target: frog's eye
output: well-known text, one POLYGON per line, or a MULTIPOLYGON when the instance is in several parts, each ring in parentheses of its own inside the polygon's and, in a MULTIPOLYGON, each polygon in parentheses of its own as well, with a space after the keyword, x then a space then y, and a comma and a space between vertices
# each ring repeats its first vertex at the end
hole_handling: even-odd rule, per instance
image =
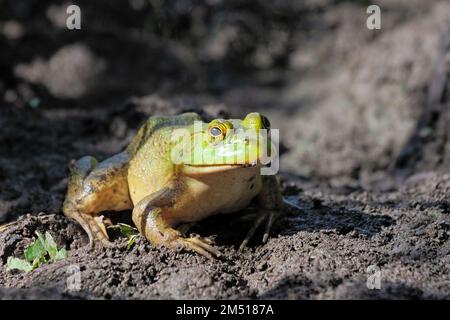
POLYGON ((209 128, 209 132, 212 137, 217 138, 223 135, 222 129, 216 126, 209 128))
POLYGON ((266 117, 262 115, 261 116, 261 120, 263 125, 265 129, 270 129, 270 122, 267 117, 266 117))
POLYGON ((218 120, 216 119, 211 122, 208 127, 208 131, 211 137, 215 140, 219 140, 223 139, 226 135, 227 134, 227 130, 232 128, 232 124, 226 121, 222 120, 218 120))

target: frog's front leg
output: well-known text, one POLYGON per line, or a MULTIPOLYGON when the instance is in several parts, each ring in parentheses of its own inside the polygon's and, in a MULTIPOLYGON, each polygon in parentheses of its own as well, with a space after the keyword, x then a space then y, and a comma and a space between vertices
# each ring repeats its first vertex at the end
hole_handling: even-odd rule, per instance
POLYGON ((266 220, 266 224, 262 242, 266 244, 273 223, 281 214, 283 212, 284 204, 278 180, 275 175, 269 176, 262 176, 262 187, 261 191, 258 195, 259 209, 258 215, 239 248, 240 251, 245 247, 253 236, 255 232, 262 223, 266 220))
POLYGON ((103 211, 119 211, 133 208, 129 195, 127 179, 127 171, 128 155, 124 152, 111 157, 100 163, 93 157, 87 156, 71 164, 71 173, 69 178, 67 194, 63 206, 63 211, 65 215, 77 221, 83 228, 89 236, 89 242, 91 247, 95 242, 105 246, 112 246, 109 239, 106 229, 99 215, 103 211))
POLYGON ((174 188, 166 187, 159 191, 149 195, 140 200, 133 210, 132 218, 134 223, 138 229, 152 244, 156 245, 160 244, 169 247, 180 247, 197 252, 208 258, 212 259, 221 255, 220 251, 210 245, 210 241, 201 238, 193 237, 184 238, 180 231, 173 228, 165 218, 165 213, 169 212, 176 203, 177 193, 174 188))

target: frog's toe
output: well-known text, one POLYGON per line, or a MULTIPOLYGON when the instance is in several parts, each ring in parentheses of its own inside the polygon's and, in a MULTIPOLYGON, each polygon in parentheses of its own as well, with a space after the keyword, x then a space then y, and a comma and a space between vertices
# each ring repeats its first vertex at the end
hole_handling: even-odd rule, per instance
POLYGON ((195 237, 192 237, 188 238, 181 238, 179 239, 179 243, 183 247, 190 250, 194 251, 208 258, 209 259, 214 260, 214 258, 218 258, 222 255, 220 251, 208 243, 210 241, 201 238, 195 237))
POLYGON ((97 239, 93 241, 93 247, 104 248, 114 248, 115 246, 115 245, 112 241, 105 239, 97 239))
POLYGON ((211 245, 212 241, 208 239, 204 238, 194 237, 192 237, 187 239, 188 241, 197 245, 201 247, 214 255, 214 256, 219 257, 221 256, 221 252, 213 246, 211 245))
POLYGON ((112 248, 116 246, 115 245, 113 242, 106 238, 95 236, 93 238, 89 238, 89 242, 87 246, 87 248, 91 250, 96 249, 112 248))
POLYGON ((266 243, 268 240, 273 223, 275 220, 278 213, 274 211, 270 211, 268 215, 268 216, 265 229, 262 240, 263 243, 266 243))
POLYGON ((84 230, 85 230, 89 238, 89 242, 88 247, 89 249, 100 248, 110 248, 114 247, 114 243, 110 241, 106 228, 103 222, 103 216, 97 217, 85 214, 79 214, 77 217, 84 230))
POLYGON ((200 237, 200 235, 196 234, 190 234, 190 238, 193 238, 198 239, 203 242, 209 245, 211 245, 215 244, 214 240, 213 239, 200 237))
POLYGON ((266 218, 267 214, 265 211, 263 214, 259 214, 249 231, 247 233, 239 248, 239 251, 242 251, 247 245, 250 240, 253 236, 256 231, 261 224, 266 218))
POLYGON ((275 211, 265 211, 258 215, 258 216, 242 242, 239 248, 239 251, 242 251, 247 245, 251 239, 254 235, 259 226, 266 220, 266 224, 265 229, 262 240, 263 243, 266 243, 269 237, 270 231, 277 214, 279 214, 275 211))

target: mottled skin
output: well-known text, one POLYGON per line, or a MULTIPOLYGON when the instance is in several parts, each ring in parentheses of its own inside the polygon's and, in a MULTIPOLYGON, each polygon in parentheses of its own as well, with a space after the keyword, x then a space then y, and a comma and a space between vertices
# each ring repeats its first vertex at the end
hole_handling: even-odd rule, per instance
POLYGON ((261 136, 243 136, 242 131, 268 129, 269 124, 266 118, 257 113, 250 113, 244 120, 234 119, 225 120, 217 119, 208 124, 200 122, 200 128, 193 125, 194 121, 201 121, 200 116, 192 112, 172 117, 150 117, 142 127, 126 150, 102 162, 98 163, 93 157, 87 156, 71 164, 71 174, 69 179, 67 195, 63 207, 64 214, 78 221, 89 235, 90 243, 99 243, 107 246, 111 246, 105 226, 99 216, 102 211, 118 211, 132 209, 132 218, 139 231, 152 243, 173 247, 181 247, 195 251, 210 258, 221 255, 219 251, 212 246, 209 240, 196 237, 187 238, 176 228, 182 224, 198 221, 214 214, 235 212, 246 207, 253 198, 258 197, 261 210, 258 217, 242 243, 241 248, 245 246, 257 228, 263 221, 267 221, 263 241, 267 241, 270 228, 274 220, 282 210, 283 202, 276 176, 260 176, 261 136))

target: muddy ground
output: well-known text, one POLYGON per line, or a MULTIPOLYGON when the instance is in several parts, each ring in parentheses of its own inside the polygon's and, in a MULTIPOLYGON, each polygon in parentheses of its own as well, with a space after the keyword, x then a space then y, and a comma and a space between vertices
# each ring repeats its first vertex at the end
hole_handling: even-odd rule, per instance
MULTIPOLYGON (((375 1, 382 9, 382 30, 368 30, 365 26, 367 4, 363 1, 210 1, 206 2, 78 1, 82 11, 82 30, 65 30, 65 5, 64 1, 0 1, 0 223, 18 221, 14 226, 0 234, 0 298, 198 299, 418 299, 450 299, 450 130, 448 125, 450 118, 450 3, 446 1, 375 1), (146 118, 154 114, 175 114, 194 109, 206 118, 228 115, 239 117, 252 110, 267 114, 274 128, 280 128, 282 154, 280 172, 284 196, 301 209, 287 208, 284 218, 278 221, 267 244, 252 241, 242 254, 236 251, 255 214, 254 206, 233 215, 207 218, 190 231, 213 239, 225 258, 214 262, 192 253, 151 246, 142 236, 129 251, 124 237, 114 234, 116 248, 92 251, 86 247, 87 237, 80 227, 63 216, 60 208, 66 191, 69 160, 89 154, 101 160, 123 149, 146 118), (36 230, 49 231, 68 252, 68 258, 27 273, 7 272, 5 266, 8 256, 21 256, 25 247, 34 240, 36 230), (81 288, 73 291, 66 285, 74 267, 80 270, 81 288), (366 281, 380 274, 380 289, 370 290, 366 281)), ((111 215, 129 223, 129 211, 111 215)))

